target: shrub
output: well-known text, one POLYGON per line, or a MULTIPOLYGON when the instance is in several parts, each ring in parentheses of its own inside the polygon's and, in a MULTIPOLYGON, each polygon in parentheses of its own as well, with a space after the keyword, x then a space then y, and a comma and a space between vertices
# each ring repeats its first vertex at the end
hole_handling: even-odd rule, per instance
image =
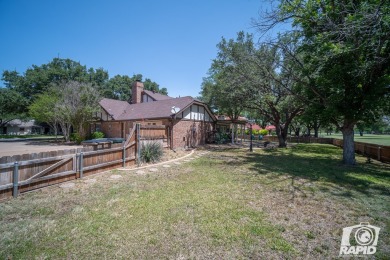
POLYGON ((140 156, 141 161, 146 163, 151 162, 158 162, 161 158, 163 155, 163 148, 160 142, 143 142, 141 146, 140 156))
POLYGON ((264 136, 268 135, 268 130, 266 129, 261 129, 259 132, 260 135, 264 136))
POLYGON ((231 138, 232 137, 228 135, 230 134, 224 133, 217 133, 215 137, 215 142, 218 144, 226 144, 231 138))
POLYGON ((82 144, 80 143, 86 139, 82 137, 81 137, 79 133, 71 133, 70 136, 70 140, 76 142, 78 144, 82 144))
POLYGON ((95 131, 97 132, 93 132, 91 135, 91 139, 97 139, 104 138, 104 133, 102 132, 95 131))

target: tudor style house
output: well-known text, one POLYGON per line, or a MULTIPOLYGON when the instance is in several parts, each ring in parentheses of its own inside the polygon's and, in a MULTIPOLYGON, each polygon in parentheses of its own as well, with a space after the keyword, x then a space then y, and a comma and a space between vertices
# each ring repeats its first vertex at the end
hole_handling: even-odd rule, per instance
POLYGON ((31 120, 25 121, 18 119, 14 119, 5 124, 1 129, 0 127, 0 134, 17 135, 38 134, 45 134, 49 132, 50 131, 50 127, 40 124, 35 120, 31 120))
POLYGON ((105 98, 100 101, 101 113, 96 117, 100 119, 92 124, 92 131, 102 131, 108 138, 120 137, 125 138, 132 128, 135 123, 139 123, 145 126, 155 126, 160 128, 164 126, 169 146, 173 149, 189 147, 205 144, 208 133, 212 132, 215 127, 216 118, 205 103, 188 96, 186 97, 175 98, 145 90, 142 82, 136 81, 132 87, 132 97, 131 104, 125 101, 121 101, 105 98))

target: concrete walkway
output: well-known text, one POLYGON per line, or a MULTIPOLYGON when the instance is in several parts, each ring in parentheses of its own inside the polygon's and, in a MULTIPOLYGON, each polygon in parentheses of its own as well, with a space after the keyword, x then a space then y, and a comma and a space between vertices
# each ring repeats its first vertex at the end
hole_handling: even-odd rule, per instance
MULTIPOLYGON (((184 163, 196 159, 196 158, 190 156, 194 155, 195 151, 196 150, 192 150, 191 153, 179 158, 154 164, 138 167, 133 167, 117 168, 117 170, 122 171, 140 171, 139 173, 143 172, 144 169, 151 168, 148 170, 155 173, 158 169, 155 167, 161 166, 165 168, 168 168, 172 166, 177 166, 181 164, 179 161, 181 161, 184 163)), ((210 152, 211 151, 205 151, 197 154, 195 157, 199 158, 201 156, 206 154, 210 152)))

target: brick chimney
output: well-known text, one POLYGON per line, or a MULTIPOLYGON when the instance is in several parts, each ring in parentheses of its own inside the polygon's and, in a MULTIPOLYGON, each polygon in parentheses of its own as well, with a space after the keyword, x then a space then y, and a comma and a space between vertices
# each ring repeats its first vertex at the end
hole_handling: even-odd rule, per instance
POLYGON ((132 88, 132 104, 142 103, 140 102, 143 100, 141 100, 143 89, 144 91, 144 86, 142 82, 138 80, 134 82, 132 88))

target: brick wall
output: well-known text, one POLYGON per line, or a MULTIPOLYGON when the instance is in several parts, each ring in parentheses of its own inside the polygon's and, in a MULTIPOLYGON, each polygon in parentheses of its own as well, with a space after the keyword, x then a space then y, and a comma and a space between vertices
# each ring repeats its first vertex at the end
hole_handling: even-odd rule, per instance
POLYGON ((204 121, 198 122, 181 120, 174 123, 173 132, 173 148, 177 148, 194 147, 199 145, 203 145, 205 144, 207 132, 213 129, 213 123, 209 122, 202 122, 204 121))
POLYGON ((132 104, 136 104, 141 103, 142 93, 144 89, 144 86, 142 82, 137 81, 133 83, 132 90, 132 104))

